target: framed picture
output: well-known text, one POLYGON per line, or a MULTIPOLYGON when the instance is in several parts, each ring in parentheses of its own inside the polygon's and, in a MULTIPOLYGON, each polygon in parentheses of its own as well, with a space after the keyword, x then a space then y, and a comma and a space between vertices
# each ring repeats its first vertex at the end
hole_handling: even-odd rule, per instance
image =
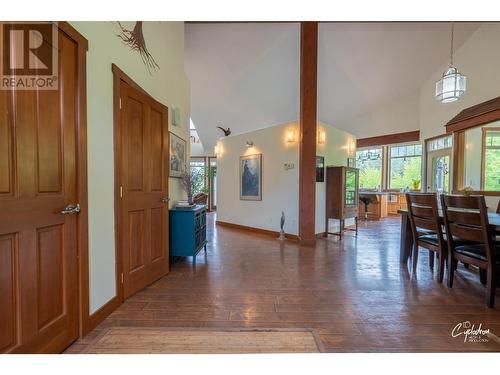
POLYGON ((316 156, 316 182, 323 182, 325 181, 324 176, 324 157, 322 156, 316 156))
POLYGON ((169 131, 169 177, 175 177, 179 178, 185 172, 186 164, 186 141, 174 134, 169 131))
POLYGON ((350 167, 354 168, 355 166, 355 159, 353 158, 347 158, 347 166, 350 167))
POLYGON ((256 155, 240 156, 240 200, 253 200, 258 201, 262 200, 262 154, 254 154, 256 155))

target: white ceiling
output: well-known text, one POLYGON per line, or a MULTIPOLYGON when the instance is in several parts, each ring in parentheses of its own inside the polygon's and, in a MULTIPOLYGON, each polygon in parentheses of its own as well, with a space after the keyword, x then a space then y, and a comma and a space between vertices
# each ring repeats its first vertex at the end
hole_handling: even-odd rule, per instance
MULTIPOLYGON (((216 126, 230 127, 234 135, 265 127, 297 120, 299 115, 299 25, 292 23, 208 23, 204 24, 186 24, 185 57, 186 72, 191 80, 191 116, 206 150, 211 150, 222 133, 216 126)), ((357 116, 371 111, 382 105, 400 97, 414 93, 449 57, 450 23, 321 23, 319 28, 318 73, 318 120, 342 128, 342 124, 357 116)), ((455 49, 459 46, 479 27, 479 23, 455 23, 455 49)), ((344 129, 362 136, 363 129, 344 129)))

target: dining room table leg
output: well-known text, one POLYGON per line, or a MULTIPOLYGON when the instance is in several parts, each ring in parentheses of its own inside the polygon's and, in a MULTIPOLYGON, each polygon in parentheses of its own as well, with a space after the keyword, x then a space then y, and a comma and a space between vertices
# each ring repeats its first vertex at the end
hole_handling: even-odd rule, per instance
POLYGON ((410 256, 412 247, 413 245, 413 241, 410 223, 408 213, 404 212, 400 214, 401 216, 401 230, 400 253, 400 262, 406 264, 410 256))

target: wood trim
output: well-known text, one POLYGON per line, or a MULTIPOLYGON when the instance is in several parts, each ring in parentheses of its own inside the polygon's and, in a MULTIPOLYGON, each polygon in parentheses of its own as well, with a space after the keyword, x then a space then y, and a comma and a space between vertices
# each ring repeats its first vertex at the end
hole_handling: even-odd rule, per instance
POLYGON ((75 29, 67 22, 57 22, 58 29, 65 34, 77 44, 77 96, 76 100, 77 106, 77 123, 76 136, 78 141, 76 145, 77 193, 77 199, 81 209, 77 219, 78 265, 79 321, 79 334, 81 338, 89 332, 90 319, 89 314, 89 269, 88 246, 88 181, 87 158, 87 98, 86 55, 88 48, 88 41, 75 29))
POLYGON ((122 224, 121 220, 122 216, 122 206, 120 196, 121 177, 122 175, 121 167, 122 163, 121 140, 122 139, 121 132, 120 87, 121 80, 132 80, 120 69, 116 65, 112 64, 113 80, 113 124, 114 146, 114 197, 115 241, 115 289, 116 297, 119 302, 118 307, 123 301, 123 286, 121 276, 123 272, 122 241, 122 224))
MULTIPOLYGON (((281 234, 277 231, 275 231, 259 228, 253 227, 232 223, 216 220, 216 225, 218 225, 233 229, 239 230, 243 230, 251 233, 255 233, 263 235, 271 236, 277 238, 281 234)), ((290 240, 299 241, 299 236, 292 234, 285 233, 285 237, 290 240)))
POLYGON ((488 131, 500 131, 500 127, 493 127, 489 128, 485 127, 483 128, 482 129, 482 133, 481 154, 481 168, 480 183, 481 191, 484 191, 485 175, 485 162, 486 146, 485 141, 486 143, 486 136, 488 131))
POLYGON ((64 21, 59 21, 61 22, 57 22, 58 27, 60 31, 62 31, 74 41, 78 44, 79 50, 80 48, 85 52, 89 51, 88 50, 88 40, 69 24, 68 22, 64 21))
POLYGON ((465 148, 465 132, 462 131, 453 133, 453 149, 452 153, 453 157, 452 164, 452 169, 453 173, 452 180, 452 191, 459 191, 463 189, 464 185, 464 170, 465 162, 464 158, 465 148))
POLYGON ((115 296, 105 304, 97 310, 97 311, 90 315, 89 320, 89 332, 96 328, 103 321, 115 310, 121 305, 122 301, 118 296, 115 296))
POLYGON ((208 171, 207 175, 208 193, 208 199, 207 201, 208 205, 207 209, 210 213, 212 210, 212 192, 213 194, 211 183, 210 170, 211 166, 210 165, 212 160, 218 161, 216 157, 208 156, 207 159, 207 163, 208 171))
POLYGON ((427 171, 428 165, 428 143, 431 141, 448 136, 450 135, 446 133, 445 133, 443 134, 442 134, 424 139, 423 152, 423 169, 424 167, 423 172, 422 178, 421 189, 424 193, 428 191, 428 175, 427 171))
POLYGON ((318 26, 318 22, 301 22, 300 45, 300 130, 299 153, 299 234, 300 242, 305 245, 314 245, 316 240, 315 231, 315 204, 310 203, 315 201, 316 190, 316 173, 317 113, 317 82, 318 26))
POLYGON ((500 97, 495 98, 467 108, 463 110, 445 125, 447 133, 461 131, 486 124, 500 119, 500 97))
POLYGON ((156 102, 164 109, 168 111, 168 107, 154 98, 145 90, 139 85, 129 76, 115 64, 113 63, 112 62, 111 67, 114 76, 116 76, 130 86, 135 89, 139 91, 143 94, 151 98, 156 102))
POLYGON ((375 146, 382 146, 391 144, 411 142, 415 142, 420 140, 420 130, 398 133, 379 136, 364 138, 357 139, 357 148, 361 148, 375 146))

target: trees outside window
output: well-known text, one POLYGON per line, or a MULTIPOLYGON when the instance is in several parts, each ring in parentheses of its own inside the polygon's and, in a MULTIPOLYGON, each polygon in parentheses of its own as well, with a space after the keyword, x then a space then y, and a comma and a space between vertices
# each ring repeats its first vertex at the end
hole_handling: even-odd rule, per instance
POLYGON ((482 129, 485 133, 483 139, 483 159, 483 185, 484 185, 483 189, 487 191, 500 191, 500 128, 495 128, 493 129, 482 129))
POLYGON ((356 153, 356 167, 359 168, 359 187, 362 189, 375 189, 381 187, 382 177, 382 148, 375 148, 373 149, 358 150, 356 153))
POLYGON ((394 146, 390 147, 390 168, 389 189, 405 189, 414 187, 417 180, 420 187, 421 178, 422 178, 422 144, 412 144, 414 145, 394 146))

